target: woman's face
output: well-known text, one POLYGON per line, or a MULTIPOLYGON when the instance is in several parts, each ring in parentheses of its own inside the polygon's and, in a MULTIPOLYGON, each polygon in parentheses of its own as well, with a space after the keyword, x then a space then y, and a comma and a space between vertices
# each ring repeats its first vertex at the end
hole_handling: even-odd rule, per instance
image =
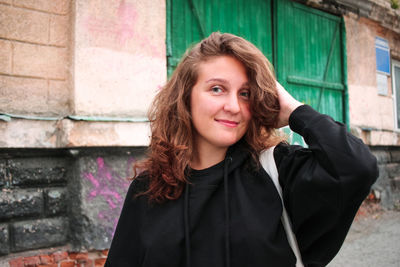
POLYGON ((198 150, 200 146, 208 146, 220 148, 226 148, 235 143, 243 137, 247 130, 251 117, 251 113, 249 109, 249 97, 250 89, 248 83, 248 79, 244 65, 232 56, 220 56, 208 60, 199 65, 197 82, 192 89, 191 96, 191 108, 192 120, 195 130, 195 145, 198 150))

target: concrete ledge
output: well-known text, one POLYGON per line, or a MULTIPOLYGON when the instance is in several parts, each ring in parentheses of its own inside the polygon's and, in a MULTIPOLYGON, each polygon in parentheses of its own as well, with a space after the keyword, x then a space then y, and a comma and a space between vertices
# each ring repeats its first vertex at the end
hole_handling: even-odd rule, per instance
POLYGON ((63 119, 56 121, 33 120, 23 119, 13 119, 8 122, 0 122, 0 148, 52 148, 100 146, 147 146, 149 142, 150 131, 148 122, 99 122, 75 121, 68 119, 63 119))
POLYGON ((392 130, 386 129, 380 129, 369 127, 351 125, 351 133, 361 139, 362 139, 365 144, 372 146, 400 146, 400 132, 392 130))

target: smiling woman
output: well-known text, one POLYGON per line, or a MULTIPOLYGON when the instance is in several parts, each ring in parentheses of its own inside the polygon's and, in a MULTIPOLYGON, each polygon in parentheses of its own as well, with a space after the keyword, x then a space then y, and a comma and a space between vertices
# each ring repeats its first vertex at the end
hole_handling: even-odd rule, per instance
POLYGON ((182 267, 219 266, 235 267, 252 266, 295 266, 296 258, 290 246, 282 222, 282 202, 273 181, 259 163, 263 150, 273 147, 272 164, 276 163, 282 195, 305 266, 325 266, 338 252, 359 206, 368 193, 378 174, 376 160, 362 142, 347 132, 345 126, 297 101, 275 80, 271 65, 262 53, 251 43, 238 36, 216 32, 197 44, 185 54, 169 81, 157 95, 149 112, 152 136, 147 159, 135 165, 136 174, 129 188, 105 266, 141 266, 145 267, 172 266, 182 267), (276 134, 275 128, 289 125, 292 130, 303 136, 309 148, 288 145, 276 134))
POLYGON ((229 56, 220 56, 209 60, 200 64, 198 71, 198 79, 191 92, 191 110, 193 126, 195 130, 194 137, 194 144, 195 148, 192 160, 190 166, 194 169, 204 169, 216 164, 224 159, 228 147, 234 144, 244 136, 247 130, 251 116, 249 104, 249 93, 248 80, 245 68, 242 63, 233 57, 229 56))

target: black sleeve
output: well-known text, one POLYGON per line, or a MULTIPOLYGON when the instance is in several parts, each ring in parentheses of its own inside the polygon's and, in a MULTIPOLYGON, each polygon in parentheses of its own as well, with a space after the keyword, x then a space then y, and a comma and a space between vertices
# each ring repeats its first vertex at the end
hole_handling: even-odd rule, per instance
POLYGON ((135 198, 136 193, 141 192, 142 187, 140 182, 136 179, 131 183, 127 193, 114 236, 110 248, 106 262, 104 267, 123 267, 140 266, 141 255, 143 255, 143 249, 138 245, 140 224, 141 208, 144 205, 141 205, 142 198, 135 198))
POLYGON ((283 199, 293 225, 293 230, 297 237, 304 264, 308 266, 325 266, 338 252, 350 227, 358 208, 369 192, 371 186, 378 177, 378 172, 376 159, 370 152, 368 147, 359 139, 347 132, 345 125, 335 121, 328 116, 320 114, 306 104, 297 108, 291 115, 289 121, 290 128, 302 136, 309 147, 291 146, 283 143, 277 146, 274 152, 278 170, 280 183, 283 189, 283 199))

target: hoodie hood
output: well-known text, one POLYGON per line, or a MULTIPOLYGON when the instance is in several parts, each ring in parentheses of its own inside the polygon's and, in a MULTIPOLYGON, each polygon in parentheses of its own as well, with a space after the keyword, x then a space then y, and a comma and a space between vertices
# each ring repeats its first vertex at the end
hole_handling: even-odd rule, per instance
POLYGON ((228 165, 227 173, 228 175, 233 171, 241 166, 251 155, 246 147, 244 139, 242 139, 235 144, 229 147, 225 156, 224 160, 212 166, 205 169, 200 170, 196 170, 190 169, 188 178, 191 183, 197 185, 219 185, 223 180, 224 171, 224 167, 226 160, 230 161, 228 165))

